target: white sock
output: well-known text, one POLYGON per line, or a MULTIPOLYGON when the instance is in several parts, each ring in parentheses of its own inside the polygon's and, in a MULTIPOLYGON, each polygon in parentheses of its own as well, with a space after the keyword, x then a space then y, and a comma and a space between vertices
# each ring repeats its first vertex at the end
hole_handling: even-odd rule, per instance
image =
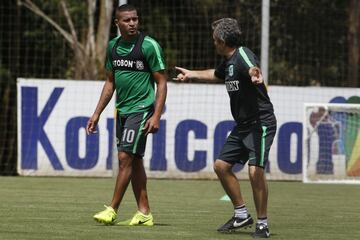
POLYGON ((234 209, 234 213, 235 217, 245 219, 243 218, 247 218, 248 214, 247 207, 246 209, 245 204, 243 204, 243 205, 235 207, 234 209))
POLYGON ((257 220, 257 224, 264 224, 266 227, 268 224, 267 218, 258 218, 257 220))

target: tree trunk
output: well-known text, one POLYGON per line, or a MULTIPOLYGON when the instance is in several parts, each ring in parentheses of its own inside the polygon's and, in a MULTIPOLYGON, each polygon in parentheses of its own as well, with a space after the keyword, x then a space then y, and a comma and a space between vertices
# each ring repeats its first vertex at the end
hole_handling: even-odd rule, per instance
POLYGON ((95 33, 95 28, 94 24, 95 14, 96 0, 89 0, 88 3, 89 6, 88 11, 88 33, 86 37, 81 45, 85 47, 85 51, 82 50, 78 42, 74 41, 75 43, 73 48, 75 56, 74 57, 74 64, 75 68, 74 77, 76 79, 80 79, 95 80, 104 79, 105 77, 104 65, 106 54, 107 45, 109 40, 109 34, 111 23, 113 7, 113 2, 110 0, 100 0, 99 9, 99 20, 95 33))
POLYGON ((10 77, 10 74, 0 66, 0 112, 3 114, 0 114, 0 119, 2 126, 0 133, 0 175, 15 175, 16 173, 17 152, 16 151, 17 147, 16 122, 17 115, 15 110, 14 112, 14 105, 16 108, 16 88, 15 79, 10 77))
POLYGON ((83 52, 79 49, 74 49, 74 56, 72 60, 73 61, 72 78, 76 79, 91 80, 97 80, 99 79, 98 72, 98 66, 96 63, 95 59, 83 52))
POLYGON ((49 23, 60 33, 69 44, 74 53, 72 62, 72 66, 70 66, 72 75, 71 78, 78 79, 96 80, 105 78, 104 64, 105 60, 107 46, 109 38, 109 34, 111 23, 113 7, 113 0, 100 0, 99 8, 99 21, 97 26, 94 26, 95 24, 97 0, 88 0, 88 27, 86 36, 82 40, 84 41, 79 41, 79 32, 74 27, 66 2, 65 0, 60 1, 61 6, 69 28, 70 32, 67 31, 63 28, 48 15, 43 12, 39 7, 30 0, 18 0, 18 4, 24 6, 49 23))
POLYGON ((102 65, 105 61, 107 45, 109 40, 109 35, 110 27, 112 23, 113 1, 111 0, 102 0, 100 1, 99 12, 100 12, 99 21, 97 28, 96 39, 96 44, 95 48, 97 59, 98 64, 102 64, 99 69, 104 66, 102 65))
POLYGON ((350 0, 349 11, 349 17, 348 40, 348 44, 349 48, 348 61, 349 68, 348 69, 348 79, 350 87, 360 87, 360 72, 359 74, 360 68, 360 28, 360 0, 350 0))

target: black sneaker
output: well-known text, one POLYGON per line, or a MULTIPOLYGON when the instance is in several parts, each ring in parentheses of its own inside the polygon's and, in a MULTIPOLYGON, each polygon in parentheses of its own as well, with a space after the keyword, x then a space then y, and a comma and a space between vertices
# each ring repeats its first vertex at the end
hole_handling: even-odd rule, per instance
POLYGON ((253 235, 253 238, 268 238, 270 237, 270 233, 267 225, 263 224, 259 223, 261 224, 256 224, 256 229, 253 235))
POLYGON ((248 214, 249 215, 245 218, 232 217, 231 219, 227 221, 224 225, 217 229, 217 231, 224 233, 227 233, 235 231, 236 229, 243 228, 251 227, 252 223, 253 225, 253 220, 251 216, 248 214))

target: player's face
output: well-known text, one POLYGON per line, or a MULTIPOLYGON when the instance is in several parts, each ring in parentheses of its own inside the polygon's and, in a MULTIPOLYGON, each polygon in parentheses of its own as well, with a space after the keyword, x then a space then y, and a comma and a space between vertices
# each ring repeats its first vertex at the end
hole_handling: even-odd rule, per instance
POLYGON ((213 34, 213 38, 214 44, 216 51, 219 55, 223 55, 224 53, 224 49, 225 45, 223 41, 222 41, 217 37, 213 34))
POLYGON ((138 23, 139 25, 137 12, 138 11, 135 10, 131 11, 126 11, 118 12, 117 14, 117 18, 115 19, 115 23, 118 27, 122 36, 125 38, 123 39, 129 39, 133 37, 131 36, 137 35, 138 31, 138 23))

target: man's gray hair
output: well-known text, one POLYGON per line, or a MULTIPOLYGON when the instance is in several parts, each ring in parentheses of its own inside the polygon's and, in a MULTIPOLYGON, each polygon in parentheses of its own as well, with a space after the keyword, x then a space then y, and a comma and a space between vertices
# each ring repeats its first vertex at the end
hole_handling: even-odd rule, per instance
POLYGON ((241 30, 240 32, 240 27, 236 19, 230 18, 223 18, 218 20, 217 20, 212 23, 212 27, 215 38, 216 37, 225 43, 227 46, 232 47, 238 47, 241 45, 240 40, 241 30))

